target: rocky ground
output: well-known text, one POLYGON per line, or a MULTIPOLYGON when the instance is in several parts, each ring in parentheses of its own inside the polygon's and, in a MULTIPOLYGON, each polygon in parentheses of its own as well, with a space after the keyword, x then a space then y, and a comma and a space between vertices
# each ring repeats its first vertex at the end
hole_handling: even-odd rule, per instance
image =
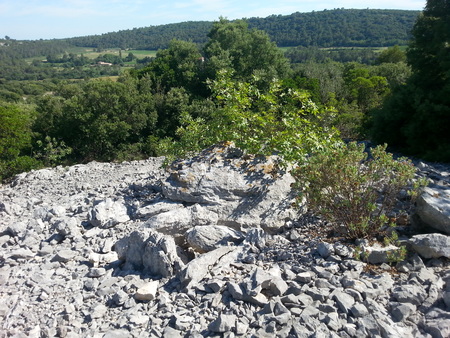
POLYGON ((446 230, 447 194, 449 175, 446 167, 417 162, 421 172, 432 180, 429 190, 419 202, 421 223, 439 222, 439 228, 406 240, 411 250, 409 258, 394 269, 386 264, 373 265, 354 259, 354 249, 343 241, 327 238, 321 221, 292 207, 293 197, 289 190, 292 179, 288 173, 275 176, 274 161, 247 157, 231 146, 208 149, 196 158, 173 165, 167 170, 161 169, 162 158, 118 164, 95 163, 35 171, 19 175, 9 184, 0 186, 0 332, 3 337, 310 337, 450 337, 450 247, 446 230))

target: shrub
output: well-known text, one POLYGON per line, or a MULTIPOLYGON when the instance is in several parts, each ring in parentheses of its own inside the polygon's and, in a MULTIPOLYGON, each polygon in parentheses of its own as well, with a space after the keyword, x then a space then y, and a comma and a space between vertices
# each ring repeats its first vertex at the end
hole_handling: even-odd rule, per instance
POLYGON ((0 160, 0 181, 8 179, 15 175, 23 172, 27 172, 33 169, 37 169, 42 168, 42 163, 36 159, 29 156, 19 156, 11 160, 7 161, 0 160))
POLYGON ((46 166, 55 166, 63 162, 63 161, 72 151, 71 147, 67 147, 63 141, 59 142, 54 138, 47 136, 42 140, 36 140, 36 149, 34 149, 34 157, 42 162, 46 166))
POLYGON ((28 156, 31 152, 31 144, 32 134, 30 126, 34 117, 34 113, 30 107, 25 105, 0 102, 0 180, 9 178, 21 172, 36 168, 42 165, 40 162, 28 156))
POLYGON ((310 157, 305 163, 299 165, 292 172, 296 180, 294 187, 300 191, 299 197, 306 198, 307 203, 311 210, 331 222, 336 226, 344 226, 345 236, 352 239, 365 238, 378 235, 382 227, 390 222, 386 215, 393 209, 396 202, 396 198, 402 189, 407 189, 412 193, 418 189, 418 184, 413 187, 409 185, 415 174, 415 169, 410 160, 405 158, 393 159, 392 154, 386 152, 386 144, 372 149, 370 159, 364 149, 364 145, 353 142, 335 147, 331 147, 310 157))
POLYGON ((279 81, 274 80, 266 92, 258 89, 256 85, 258 78, 254 77, 251 83, 236 81, 231 78, 231 72, 219 72, 217 80, 209 82, 216 107, 209 116, 196 118, 185 112, 180 117, 180 126, 176 132, 177 140, 169 139, 160 140, 156 152, 162 155, 173 155, 177 157, 183 157, 192 152, 196 152, 217 143, 230 141, 243 150, 253 154, 264 155, 278 154, 286 161, 295 161, 302 160, 308 152, 324 148, 336 142, 338 132, 333 128, 327 127, 324 121, 330 112, 319 108, 310 100, 308 92, 298 90, 284 89, 279 81))

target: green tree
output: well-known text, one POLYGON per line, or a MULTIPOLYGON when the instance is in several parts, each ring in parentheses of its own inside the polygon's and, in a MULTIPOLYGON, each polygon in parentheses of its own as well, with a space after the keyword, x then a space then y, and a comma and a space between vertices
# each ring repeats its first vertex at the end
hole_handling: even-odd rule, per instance
POLYGON ((190 102, 190 96, 184 88, 174 87, 169 90, 166 94, 155 94, 155 103, 158 114, 157 130, 159 135, 164 136, 174 136, 175 132, 179 125, 182 113, 188 111, 190 102))
POLYGON ((83 84, 79 91, 66 87, 76 94, 66 99, 58 96, 42 100, 38 108, 39 114, 35 124, 35 129, 41 136, 41 140, 45 141, 47 136, 58 142, 62 141, 73 150, 72 155, 76 161, 99 160, 114 160, 125 145, 137 144, 142 142, 153 132, 157 117, 152 94, 143 89, 139 90, 139 81, 127 75, 116 82, 105 80, 93 80, 83 84))
POLYGON ((223 69, 232 70, 235 78, 242 81, 250 81, 253 75, 260 79, 260 86, 264 86, 269 87, 269 83, 275 78, 282 79, 289 73, 289 65, 287 60, 283 54, 265 32, 255 29, 249 29, 247 22, 240 20, 231 22, 221 17, 219 21, 214 23, 213 27, 208 35, 209 40, 205 47, 205 53, 208 61, 207 66, 209 79, 216 79, 217 73, 223 69))
POLYGON ((409 65, 405 62, 400 62, 398 63, 385 63, 372 67, 373 71, 371 74, 384 77, 388 82, 391 89, 401 85, 404 85, 408 79, 411 75, 411 69, 409 65))
POLYGON ((178 87, 182 87, 191 92, 201 94, 204 90, 205 85, 202 84, 201 71, 203 64, 203 58, 196 44, 189 42, 177 40, 172 40, 168 48, 157 52, 156 58, 146 67, 138 72, 138 76, 141 78, 145 76, 149 77, 152 82, 154 93, 167 93, 171 88, 178 87))
POLYGON ((127 56, 124 60, 124 61, 129 62, 130 62, 136 59, 137 57, 131 52, 129 52, 127 56))
POLYGON ((396 45, 394 46, 381 51, 376 60, 376 63, 380 64, 385 63, 395 63, 406 62, 406 56, 405 52, 401 50, 399 46, 396 45))
POLYGON ((450 134, 447 129, 450 123, 450 0, 428 0, 422 15, 418 19, 413 30, 413 39, 407 51, 407 58, 412 70, 412 75, 404 86, 397 88, 391 97, 387 99, 382 109, 373 113, 372 136, 376 142, 387 142, 407 153, 417 155, 429 160, 444 161, 450 161, 450 134))
POLYGON ((177 131, 178 140, 166 139, 159 144, 159 150, 161 154, 182 157, 191 152, 196 152, 213 144, 230 141, 235 143, 237 147, 254 154, 267 155, 278 154, 286 161, 292 161, 303 160, 307 153, 313 150, 321 149, 336 142, 337 133, 335 129, 329 128, 322 123, 326 112, 311 101, 308 92, 283 88, 280 81, 272 81, 268 90, 264 92, 257 88, 257 78, 250 82, 234 81, 232 75, 226 70, 218 73, 218 78, 210 83, 216 107, 207 118, 195 118, 190 114, 184 113, 181 118, 181 125, 177 131))
POLYGON ((369 76, 367 72, 367 75, 357 76, 349 80, 347 85, 350 92, 350 100, 354 100, 360 109, 362 113, 366 114, 369 110, 378 107, 381 103, 383 98, 387 95, 389 91, 389 87, 386 78, 379 76, 369 76))
POLYGON ((302 77, 305 77, 309 79, 317 79, 319 85, 320 103, 327 104, 331 98, 342 98, 345 94, 344 65, 337 62, 329 61, 322 63, 310 61, 299 65, 295 68, 295 73, 302 77))
POLYGON ((27 171, 31 169, 39 167, 41 163, 30 156, 31 154, 31 146, 32 136, 31 125, 34 118, 34 113, 29 106, 12 104, 0 102, 0 180, 10 177, 23 171, 27 171))

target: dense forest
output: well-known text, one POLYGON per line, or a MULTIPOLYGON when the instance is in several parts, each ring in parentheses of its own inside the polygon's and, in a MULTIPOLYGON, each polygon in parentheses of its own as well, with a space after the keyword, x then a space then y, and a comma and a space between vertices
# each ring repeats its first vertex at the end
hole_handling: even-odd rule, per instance
MULTIPOLYGON (((400 150, 434 160, 450 161, 450 153, 443 151, 450 144, 445 128, 449 113, 448 59, 449 23, 448 7, 440 11, 429 9, 419 16, 412 11, 339 10, 310 13, 308 18, 323 16, 324 24, 316 23, 317 40, 283 51, 267 31, 254 28, 254 19, 230 21, 223 19, 210 24, 203 43, 193 39, 172 39, 151 58, 138 62, 131 52, 121 50, 119 55, 109 54, 100 47, 95 59, 66 51, 77 39, 46 41, 17 41, 7 37, 0 42, 0 177, 4 179, 22 171, 40 167, 92 161, 121 161, 164 155, 169 158, 180 157, 221 141, 232 141, 249 152, 266 155, 276 153, 288 160, 300 161, 307 154, 339 144, 341 140, 374 140, 380 143, 387 141, 400 150), (328 26, 345 18, 353 18, 355 24, 341 27, 344 32, 351 26, 355 33, 358 29, 357 20, 366 22, 356 34, 337 40, 337 35, 320 45, 316 43, 330 32, 328 26), (390 46, 377 50, 351 47, 356 40, 363 44, 376 41, 390 46), (375 22, 395 25, 388 32, 380 33, 375 22), (350 48, 319 48, 338 41, 350 48), (408 40, 408 24, 412 33, 408 48, 393 43, 408 40), (385 15, 383 20, 368 19, 372 14, 385 15), (395 31, 403 31, 402 39, 392 38, 395 31)), ((289 21, 301 16, 294 14, 290 16, 266 18, 267 29, 279 22, 289 21)), ((85 39, 97 39, 118 36, 120 32, 85 39)), ((299 27, 297 36, 307 36, 299 27)), ((445 0, 435 0, 428 3, 439 3, 445 0)))
MULTIPOLYGON (((327 47, 380 46, 405 45, 409 40, 412 27, 420 11, 394 10, 376 10, 336 9, 305 13, 294 13, 290 15, 275 15, 264 18, 251 18, 245 19, 251 28, 265 31, 274 42, 280 47, 305 46, 327 47)), ((87 46, 97 48, 106 48, 119 47, 123 49, 146 49, 155 50, 168 47, 168 43, 173 39, 188 41, 203 45, 207 40, 207 34, 214 23, 201 21, 137 28, 99 35, 80 37, 65 40, 69 43, 78 46, 87 46)))

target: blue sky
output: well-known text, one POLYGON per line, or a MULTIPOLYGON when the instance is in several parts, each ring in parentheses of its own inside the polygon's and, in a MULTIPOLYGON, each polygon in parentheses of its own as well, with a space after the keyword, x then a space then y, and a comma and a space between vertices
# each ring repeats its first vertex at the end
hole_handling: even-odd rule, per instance
POLYGON ((60 38, 98 34, 127 29, 187 21, 196 21, 200 20, 215 21, 221 16, 231 19, 236 19, 246 17, 266 17, 273 14, 280 14, 284 15, 296 12, 307 12, 338 8, 406 9, 411 10, 423 10, 426 1, 406 0, 372 0, 363 2, 359 0, 248 0, 174 0, 156 1, 134 0, 0 0, 0 37, 8 36, 14 39, 45 39, 60 38))

